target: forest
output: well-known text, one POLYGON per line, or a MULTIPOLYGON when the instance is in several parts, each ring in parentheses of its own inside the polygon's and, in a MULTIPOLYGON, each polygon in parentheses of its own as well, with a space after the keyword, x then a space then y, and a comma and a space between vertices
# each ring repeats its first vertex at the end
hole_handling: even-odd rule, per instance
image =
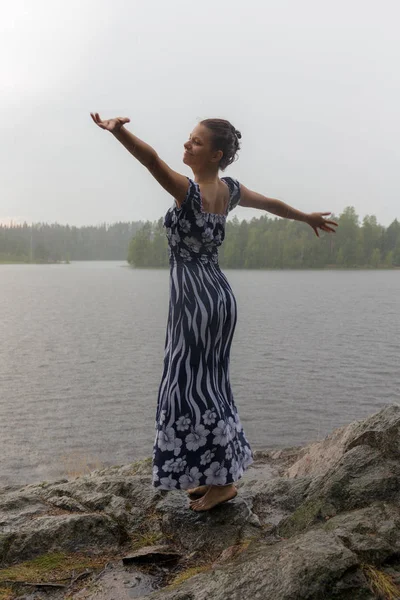
POLYGON ((23 262, 43 263, 66 262, 82 260, 126 260, 130 242, 143 225, 142 222, 119 222, 111 225, 103 224, 96 226, 84 226, 80 227, 65 225, 40 223, 34 224, 0 225, 0 263, 23 262))
MULTIPOLYGON (((346 208, 340 216, 331 215, 330 219, 339 223, 335 234, 319 231, 320 237, 305 223, 263 215, 250 221, 239 221, 236 215, 226 222, 225 238, 219 249, 219 265, 225 268, 262 269, 333 268, 389 268, 400 267, 400 222, 396 219, 386 228, 378 224, 375 216, 365 216, 361 224, 353 206, 346 208)), ((136 267, 166 267, 168 263, 166 238, 162 218, 156 223, 146 222, 129 244, 128 263, 136 267)))
MULTIPOLYGON (((375 216, 367 214, 361 221, 354 208, 350 205, 338 216, 332 214, 329 218, 339 223, 336 233, 320 232, 319 239, 307 224, 267 215, 240 222, 236 215, 226 222, 225 239, 219 249, 219 265, 225 268, 261 269, 340 268, 400 268, 400 223, 396 218, 387 228, 379 224, 375 216)), ((155 222, 143 221, 77 227, 57 224, 31 224, 0 226, 0 262, 32 262, 37 263, 66 262, 82 260, 125 260, 134 268, 168 268, 167 240, 162 218, 155 222)))

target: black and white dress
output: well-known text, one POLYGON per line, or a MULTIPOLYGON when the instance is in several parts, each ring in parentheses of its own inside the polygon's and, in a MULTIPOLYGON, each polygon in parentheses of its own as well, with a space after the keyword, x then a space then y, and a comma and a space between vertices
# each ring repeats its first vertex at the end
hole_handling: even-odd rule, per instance
POLYGON ((168 251, 170 268, 169 299, 169 310, 165 342, 164 365, 158 396, 155 425, 155 439, 153 449, 153 486, 165 490, 186 489, 200 485, 225 485, 237 481, 253 460, 253 454, 242 427, 231 389, 229 374, 230 350, 237 319, 237 306, 233 292, 218 262, 218 248, 224 240, 227 214, 240 202, 240 182, 230 177, 220 178, 229 187, 230 199, 225 214, 206 213, 203 209, 199 185, 190 178, 186 198, 179 209, 174 202, 165 215, 164 224, 168 240, 168 251))

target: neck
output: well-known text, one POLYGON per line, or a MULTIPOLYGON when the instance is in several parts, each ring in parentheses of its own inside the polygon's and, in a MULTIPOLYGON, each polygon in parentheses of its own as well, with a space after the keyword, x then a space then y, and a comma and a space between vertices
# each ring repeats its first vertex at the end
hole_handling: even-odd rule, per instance
POLYGON ((219 177, 218 176, 218 170, 210 170, 209 168, 199 169, 196 168, 196 170, 193 170, 194 176, 194 181, 199 184, 214 183, 218 182, 219 177))

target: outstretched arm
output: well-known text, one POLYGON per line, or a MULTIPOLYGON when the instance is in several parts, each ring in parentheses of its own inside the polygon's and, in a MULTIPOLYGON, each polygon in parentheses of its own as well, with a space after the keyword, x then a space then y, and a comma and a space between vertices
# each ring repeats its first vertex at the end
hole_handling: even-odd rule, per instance
POLYGON ((168 192, 177 200, 179 206, 183 201, 187 193, 188 185, 188 178, 171 169, 158 155, 154 148, 128 131, 123 126, 131 120, 126 117, 119 117, 107 120, 101 120, 98 113, 90 113, 93 120, 98 126, 111 132, 114 136, 137 160, 143 164, 160 184, 168 192))
POLYGON ((280 217, 304 222, 310 225, 313 229, 319 238, 318 227, 325 231, 335 233, 335 230, 327 224, 338 226, 336 222, 324 219, 322 215, 328 215, 332 212, 305 213, 292 207, 280 200, 267 197, 249 189, 240 183, 240 198, 239 205, 247 207, 256 208, 267 211, 280 217))

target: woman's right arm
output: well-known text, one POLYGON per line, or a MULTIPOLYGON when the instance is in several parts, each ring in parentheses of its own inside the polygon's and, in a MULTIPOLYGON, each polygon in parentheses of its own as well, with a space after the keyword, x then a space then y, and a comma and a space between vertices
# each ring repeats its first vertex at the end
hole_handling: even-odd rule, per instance
POLYGON ((178 206, 182 203, 186 196, 189 183, 187 177, 171 169, 158 155, 154 148, 125 129, 123 125, 131 120, 130 119, 120 117, 113 119, 101 121, 98 113, 91 113, 92 118, 97 125, 104 129, 108 129, 138 161, 145 166, 162 187, 176 199, 178 206))
POLYGON ((137 160, 147 168, 149 167, 154 160, 157 154, 155 150, 151 146, 134 135, 122 126, 111 131, 114 136, 137 160))

